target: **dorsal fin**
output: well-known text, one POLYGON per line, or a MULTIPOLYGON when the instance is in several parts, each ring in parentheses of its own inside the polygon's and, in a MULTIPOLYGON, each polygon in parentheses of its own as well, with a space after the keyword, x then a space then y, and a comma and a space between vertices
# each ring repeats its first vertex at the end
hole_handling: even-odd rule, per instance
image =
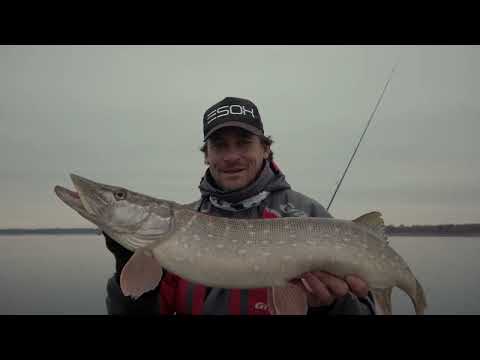
POLYGON ((387 241, 387 237, 385 233, 385 227, 381 212, 374 211, 365 214, 353 220, 357 224, 362 225, 367 227, 379 235, 379 237, 387 241))

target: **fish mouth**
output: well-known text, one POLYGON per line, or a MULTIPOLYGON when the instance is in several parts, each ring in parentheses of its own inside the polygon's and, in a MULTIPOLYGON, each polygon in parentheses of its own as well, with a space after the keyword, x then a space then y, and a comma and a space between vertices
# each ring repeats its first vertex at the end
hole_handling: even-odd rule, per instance
POLYGON ((108 204, 107 200, 102 197, 98 190, 101 188, 101 185, 80 176, 73 174, 69 174, 76 191, 72 191, 61 186, 55 186, 55 192, 60 199, 87 219, 91 221, 99 216, 100 207, 108 204))
POLYGON ((107 204, 106 200, 101 197, 98 191, 101 185, 80 176, 74 174, 70 174, 71 179, 74 186, 78 193, 79 198, 84 208, 89 214, 94 216, 98 215, 98 211, 96 211, 97 206, 94 206, 95 202, 103 205, 107 204))
POLYGON ((84 206, 81 200, 78 192, 75 192, 61 186, 56 185, 54 189, 57 196, 65 203, 83 216, 90 220, 91 216, 84 206))

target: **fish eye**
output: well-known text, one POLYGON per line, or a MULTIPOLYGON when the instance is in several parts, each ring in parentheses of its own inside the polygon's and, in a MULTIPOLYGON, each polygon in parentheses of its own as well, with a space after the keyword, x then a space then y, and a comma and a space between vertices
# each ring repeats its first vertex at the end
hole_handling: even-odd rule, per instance
POLYGON ((124 200, 126 197, 126 192, 123 190, 118 190, 114 192, 115 199, 118 200, 124 200))

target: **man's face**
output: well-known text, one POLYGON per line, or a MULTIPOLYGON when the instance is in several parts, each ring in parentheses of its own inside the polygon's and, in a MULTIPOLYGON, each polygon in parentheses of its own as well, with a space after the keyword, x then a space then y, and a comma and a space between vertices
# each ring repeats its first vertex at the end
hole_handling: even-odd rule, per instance
POLYGON ((269 147, 261 143, 260 138, 240 128, 232 127, 227 127, 219 130, 212 134, 207 141, 207 150, 205 158, 210 167, 210 172, 219 187, 228 191, 237 190, 245 187, 251 183, 256 177, 262 167, 263 160, 268 158, 269 152, 269 147))

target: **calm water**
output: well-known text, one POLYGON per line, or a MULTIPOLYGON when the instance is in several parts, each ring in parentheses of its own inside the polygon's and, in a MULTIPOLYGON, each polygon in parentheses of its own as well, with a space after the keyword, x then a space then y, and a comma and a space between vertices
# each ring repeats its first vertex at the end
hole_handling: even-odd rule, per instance
MULTIPOLYGON (((0 314, 106 314, 105 299, 106 294, 105 287, 107 279, 111 276, 114 268, 114 259, 105 247, 103 237, 92 235, 71 236, 0 236, 0 314)), ((408 262, 425 289, 430 306, 426 314, 480 314, 480 288, 479 284, 480 264, 480 238, 442 237, 390 237, 391 244, 408 262)), ((399 288, 393 291, 393 308, 395 314, 413 314, 413 308, 407 296, 399 288)))

